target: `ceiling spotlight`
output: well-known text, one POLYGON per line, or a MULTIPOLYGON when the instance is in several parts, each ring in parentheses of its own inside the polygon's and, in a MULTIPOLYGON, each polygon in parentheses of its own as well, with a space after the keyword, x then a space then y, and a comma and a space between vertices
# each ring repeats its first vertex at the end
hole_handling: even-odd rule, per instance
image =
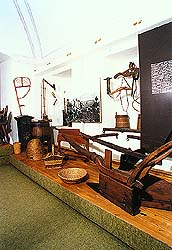
POLYGON ((133 23, 133 27, 134 26, 138 25, 142 23, 142 20, 141 19, 133 23))
POLYGON ((101 41, 101 38, 98 38, 94 43, 96 44, 101 41))
POLYGON ((70 51, 69 54, 68 52, 66 56, 71 56, 72 53, 70 51))
POLYGON ((136 23, 141 24, 142 22, 142 20, 140 20, 136 23))

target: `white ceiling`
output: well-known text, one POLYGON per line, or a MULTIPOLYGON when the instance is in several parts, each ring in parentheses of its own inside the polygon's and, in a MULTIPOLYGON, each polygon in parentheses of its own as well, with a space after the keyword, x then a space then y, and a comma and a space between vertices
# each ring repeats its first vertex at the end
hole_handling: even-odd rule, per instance
POLYGON ((132 24, 142 19, 141 25, 144 27, 166 19, 171 18, 171 13, 172 1, 170 0, 159 1, 155 0, 143 0, 145 1, 134 0, 130 1, 126 0, 45 0, 1 0, 0 7, 0 32, 1 36, 0 45, 0 52, 12 56, 20 56, 30 58, 41 59, 53 55, 53 52, 76 49, 87 47, 101 37, 102 40, 107 38, 113 40, 130 31, 134 31, 138 28, 132 24))
POLYGON ((7 60, 8 58, 9 60, 9 56, 0 52, 0 63, 1 63, 7 60))

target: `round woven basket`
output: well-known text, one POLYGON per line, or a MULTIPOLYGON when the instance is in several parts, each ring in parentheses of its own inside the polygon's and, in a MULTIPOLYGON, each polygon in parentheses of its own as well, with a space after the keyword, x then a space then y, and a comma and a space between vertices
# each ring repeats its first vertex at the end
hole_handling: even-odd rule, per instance
POLYGON ((43 155, 43 147, 41 142, 40 139, 33 139, 29 141, 27 145, 26 153, 27 157, 32 159, 35 160, 41 160, 43 155))
POLYGON ((83 181, 85 181, 88 176, 88 174, 86 170, 82 168, 65 168, 67 169, 62 169, 58 172, 58 176, 65 182, 69 184, 74 184, 79 183, 83 181))

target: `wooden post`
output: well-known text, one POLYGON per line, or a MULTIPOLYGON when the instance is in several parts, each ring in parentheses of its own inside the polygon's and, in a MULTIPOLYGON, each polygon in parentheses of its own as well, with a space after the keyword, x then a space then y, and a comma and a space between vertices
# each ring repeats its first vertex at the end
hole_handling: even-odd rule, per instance
POLYGON ((110 168, 108 169, 112 169, 112 151, 107 149, 105 149, 105 167, 110 168))

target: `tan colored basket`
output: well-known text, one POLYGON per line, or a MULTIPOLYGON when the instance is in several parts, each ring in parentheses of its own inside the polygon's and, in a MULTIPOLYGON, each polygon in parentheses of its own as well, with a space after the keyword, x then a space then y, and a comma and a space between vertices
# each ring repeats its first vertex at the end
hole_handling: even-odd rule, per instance
POLYGON ((27 157, 32 159, 35 160, 41 160, 43 155, 43 147, 41 142, 40 139, 33 139, 29 141, 27 145, 26 153, 27 157))
POLYGON ((14 142, 13 144, 13 148, 14 154, 20 154, 21 152, 21 142, 14 142))
POLYGON ((63 169, 58 172, 58 176, 65 182, 69 184, 74 184, 79 183, 85 181, 88 176, 88 174, 86 170, 82 168, 65 168, 67 169, 63 169))

